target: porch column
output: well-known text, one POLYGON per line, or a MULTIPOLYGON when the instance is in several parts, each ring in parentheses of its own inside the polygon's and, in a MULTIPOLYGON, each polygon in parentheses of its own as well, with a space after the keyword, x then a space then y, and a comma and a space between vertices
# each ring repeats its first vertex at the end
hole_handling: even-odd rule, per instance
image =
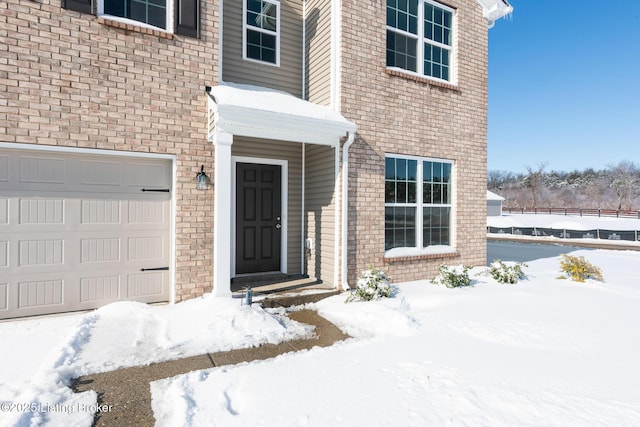
POLYGON ((213 137, 213 143, 215 147, 214 194, 214 279, 213 295, 217 297, 231 297, 230 277, 231 273, 231 238, 232 172, 231 148, 233 141, 233 134, 217 131, 213 137))

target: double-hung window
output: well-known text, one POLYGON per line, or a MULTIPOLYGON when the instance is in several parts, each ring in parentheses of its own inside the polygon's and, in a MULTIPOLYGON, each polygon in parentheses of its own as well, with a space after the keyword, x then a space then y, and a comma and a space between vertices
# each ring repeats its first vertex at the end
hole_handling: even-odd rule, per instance
POLYGON ((279 1, 273 0, 245 0, 243 29, 244 33, 243 55, 244 59, 254 60, 270 64, 279 65, 280 10, 280 5, 279 1))
POLYGON ((417 250, 434 246, 450 246, 452 242, 451 234, 452 194, 452 165, 450 161, 407 156, 388 155, 385 160, 385 252, 397 248, 413 248, 417 250))
POLYGON ((387 67, 396 67, 423 76, 453 83, 454 42, 453 37, 455 10, 430 0, 387 0, 387 36, 386 63, 387 67))

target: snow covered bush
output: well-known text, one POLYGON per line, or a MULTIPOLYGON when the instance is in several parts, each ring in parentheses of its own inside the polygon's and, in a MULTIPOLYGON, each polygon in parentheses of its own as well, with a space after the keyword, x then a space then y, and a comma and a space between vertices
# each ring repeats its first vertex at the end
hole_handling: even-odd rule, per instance
POLYGON ((509 265, 500 260, 495 260, 489 267, 489 272, 494 279, 500 283, 516 284, 518 280, 526 278, 523 268, 528 266, 521 262, 509 265))
POLYGON ((565 275, 559 278, 570 278, 574 281, 579 282, 585 282, 586 279, 592 279, 600 281, 604 281, 600 268, 591 264, 582 256, 571 256, 563 253, 560 263, 561 272, 565 275))
POLYGON ((367 270, 363 271, 357 282, 357 286, 346 299, 346 303, 353 301, 364 301, 377 300, 384 297, 391 297, 392 289, 390 283, 390 277, 382 270, 375 268, 370 268, 367 270))
POLYGON ((444 264, 439 267, 439 274, 431 281, 436 284, 443 285, 449 288, 468 286, 471 285, 471 280, 467 272, 472 268, 468 266, 461 265, 457 266, 448 266, 444 264))

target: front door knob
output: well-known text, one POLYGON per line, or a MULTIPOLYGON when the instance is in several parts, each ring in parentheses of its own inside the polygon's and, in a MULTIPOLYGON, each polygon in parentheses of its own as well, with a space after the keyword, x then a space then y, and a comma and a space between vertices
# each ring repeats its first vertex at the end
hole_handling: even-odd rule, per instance
POLYGON ((274 226, 278 229, 282 228, 281 227, 281 224, 277 224, 274 226))

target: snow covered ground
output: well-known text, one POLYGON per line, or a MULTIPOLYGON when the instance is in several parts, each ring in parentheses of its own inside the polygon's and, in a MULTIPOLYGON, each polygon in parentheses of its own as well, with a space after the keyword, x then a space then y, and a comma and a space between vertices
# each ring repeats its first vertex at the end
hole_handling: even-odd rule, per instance
POLYGON ((584 216, 537 214, 504 214, 501 216, 491 216, 487 217, 487 225, 491 227, 501 228, 516 227, 528 228, 532 227, 562 229, 581 230, 589 230, 596 229, 625 231, 630 230, 640 230, 640 219, 590 216, 584 216))
MULTIPOLYGON (((426 426, 640 426, 640 333, 640 270, 633 267, 640 263, 640 251, 589 250, 573 252, 601 268, 606 282, 588 281, 582 284, 559 279, 559 258, 533 260, 525 270, 528 278, 514 285, 498 284, 480 266, 473 269, 474 286, 454 290, 432 284, 429 280, 395 284, 397 290, 393 298, 372 302, 344 303, 345 295, 334 296, 311 306, 355 338, 330 347, 283 355, 270 360, 198 371, 152 383, 153 409, 159 426, 426 426)), ((208 352, 273 343, 310 333, 305 326, 287 319, 280 311, 241 306, 238 300, 221 300, 205 297, 171 306, 151 306, 135 303, 117 303, 89 313, 6 322, 0 323, 0 426, 44 425, 91 426, 97 397, 93 391, 75 395, 68 387, 71 377, 208 352)))

